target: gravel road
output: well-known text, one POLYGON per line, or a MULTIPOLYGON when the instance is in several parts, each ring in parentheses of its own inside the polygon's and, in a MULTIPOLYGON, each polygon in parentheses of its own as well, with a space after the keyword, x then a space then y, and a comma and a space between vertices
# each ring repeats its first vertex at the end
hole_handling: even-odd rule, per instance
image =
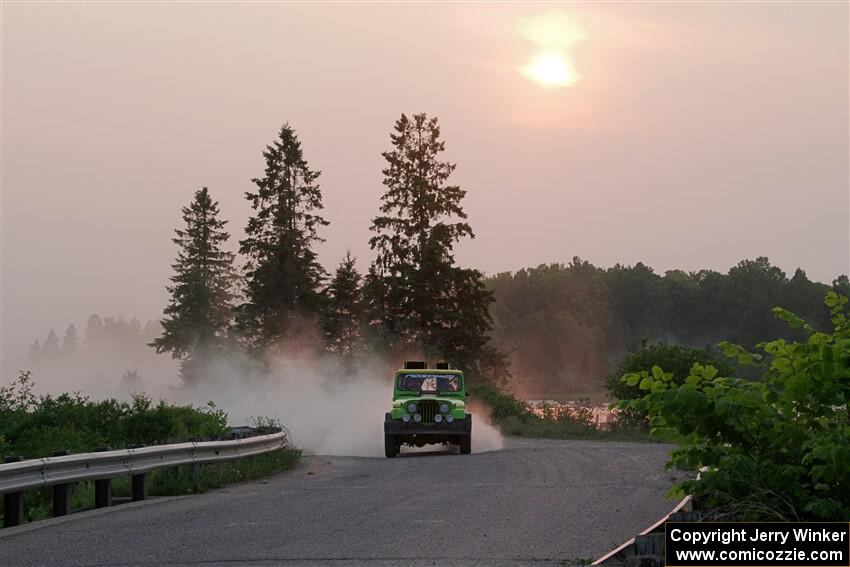
POLYGON ((0 531, 0 566, 228 565, 314 565, 318 566, 395 565, 560 565, 598 556, 631 537, 669 511, 675 503, 664 498, 673 478, 663 467, 669 446, 645 443, 508 439, 503 450, 466 456, 440 452, 404 454, 395 459, 307 456, 297 471, 196 496, 154 499, 104 510, 95 510, 27 526, 0 531))

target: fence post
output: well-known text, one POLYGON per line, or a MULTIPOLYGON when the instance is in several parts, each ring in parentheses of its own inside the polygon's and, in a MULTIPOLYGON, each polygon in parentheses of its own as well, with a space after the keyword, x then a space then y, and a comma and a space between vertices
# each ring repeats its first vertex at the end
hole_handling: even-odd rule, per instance
MULTIPOLYGON (((23 491, 4 494, 4 527, 9 527, 16 526, 23 522, 24 518, 24 504, 23 491)), ((11 463, 20 461, 21 457, 17 456, 5 457, 5 463, 11 463)))
POLYGON ((24 517, 24 501, 22 492, 4 494, 4 527, 10 527, 19 525, 22 521, 24 517))
MULTIPOLYGON (((137 474, 131 474, 131 489, 132 501, 140 501, 145 499, 147 495, 147 481, 146 473, 139 473, 137 474)), ((147 445, 141 444, 131 444, 126 447, 131 450, 142 448, 147 445)))
POLYGON ((131 476, 132 492, 132 501, 140 501, 145 499, 147 494, 146 485, 146 473, 141 473, 139 474, 135 474, 131 476))
MULTIPOLYGON (((72 483, 65 483, 52 486, 53 497, 52 501, 54 517, 63 516, 70 513, 70 499, 72 483)), ((52 456, 56 457, 68 455, 70 453, 65 450, 60 450, 53 452, 52 456)))
MULTIPOLYGON (((94 481, 95 489, 95 507, 98 508, 107 507, 111 506, 111 479, 107 478, 105 479, 97 479, 94 481)), ((103 452, 111 450, 107 447, 95 448, 95 452, 103 452)))
POLYGON ((111 506, 111 479, 97 479, 95 482, 95 507, 99 508, 111 506))
POLYGON ((53 515, 55 517, 66 515, 70 513, 71 487, 70 483, 53 485, 52 509, 53 515))

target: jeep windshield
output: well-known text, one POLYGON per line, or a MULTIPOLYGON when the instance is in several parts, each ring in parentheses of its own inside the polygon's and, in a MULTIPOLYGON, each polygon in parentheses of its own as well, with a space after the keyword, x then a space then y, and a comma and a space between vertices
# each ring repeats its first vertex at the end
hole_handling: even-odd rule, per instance
POLYGON ((398 390, 420 393, 436 393, 459 392, 462 386, 461 382, 462 378, 456 374, 405 373, 398 376, 397 380, 398 382, 397 386, 398 390))

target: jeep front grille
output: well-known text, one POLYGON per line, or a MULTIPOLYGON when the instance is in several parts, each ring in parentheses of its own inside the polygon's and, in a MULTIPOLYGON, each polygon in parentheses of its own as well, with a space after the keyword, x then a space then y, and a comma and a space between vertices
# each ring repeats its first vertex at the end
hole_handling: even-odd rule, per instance
POLYGON ((419 411, 422 417, 422 423, 427 424, 431 424, 435 423, 435 417, 439 410, 439 405, 436 401, 430 400, 426 400, 419 403, 419 411))

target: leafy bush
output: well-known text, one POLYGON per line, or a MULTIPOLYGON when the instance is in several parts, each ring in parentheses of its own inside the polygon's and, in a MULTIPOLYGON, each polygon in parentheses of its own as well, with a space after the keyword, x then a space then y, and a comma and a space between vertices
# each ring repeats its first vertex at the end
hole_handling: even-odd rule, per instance
MULTIPOLYGON (((22 371, 17 380, 0 388, 0 456, 11 455, 33 458, 46 457, 61 449, 75 453, 91 451, 101 447, 121 448, 134 445, 150 445, 186 441, 192 438, 219 438, 227 432, 227 415, 210 401, 206 408, 170 405, 163 401, 154 404, 146 395, 134 394, 128 402, 112 399, 96 402, 79 394, 63 394, 55 397, 34 395, 30 373, 22 371)), ((284 449, 223 463, 206 465, 196 468, 185 466, 156 470, 149 473, 148 490, 152 496, 198 493, 230 483, 249 480, 290 469, 297 463, 301 452, 285 443, 284 449)), ((50 516, 52 495, 50 487, 25 491, 25 509, 28 522, 50 516)), ((94 491, 92 482, 80 482, 72 487, 71 506, 74 510, 93 506, 94 491)), ((277 419, 259 417, 255 419, 257 433, 262 434, 280 431, 284 428, 277 419)), ((112 483, 112 497, 130 496, 129 477, 116 477, 112 483)), ((3 505, 0 501, 0 519, 3 515, 3 505)))
POLYGON ((515 418, 522 421, 526 421, 535 417, 531 410, 530 406, 525 402, 492 386, 484 384, 477 384, 470 387, 468 391, 470 396, 474 399, 480 400, 490 409, 491 417, 494 421, 499 422, 509 417, 515 418))
POLYGON ((17 380, 0 388, 0 447, 4 454, 12 454, 29 458, 45 457, 60 449, 74 453, 91 451, 101 447, 121 448, 131 445, 150 445, 182 441, 195 437, 206 438, 223 436, 227 427, 227 415, 212 404, 202 409, 191 406, 174 406, 162 401, 155 404, 145 394, 134 394, 129 402, 112 399, 94 401, 77 393, 69 394, 36 396, 33 392, 33 383, 29 372, 22 372, 17 380))
MULTIPOLYGON (((617 400, 627 400, 641 396, 642 392, 637 385, 631 385, 621 380, 624 375, 649 370, 656 366, 663 368, 672 375, 674 383, 679 384, 684 382, 694 364, 713 365, 721 374, 728 375, 733 372, 733 366, 721 357, 716 356, 712 351, 665 343, 656 344, 644 344, 640 350, 626 354, 615 371, 606 379, 608 392, 617 400)), ((645 412, 638 412, 631 407, 622 410, 618 418, 622 425, 630 425, 634 427, 646 427, 648 420, 645 412)))
POLYGON ((641 395, 639 388, 623 382, 621 378, 626 374, 649 370, 654 366, 660 366, 673 375, 674 380, 678 383, 683 383, 685 378, 690 374, 690 370, 695 363, 706 365, 712 365, 722 373, 728 374, 733 372, 733 366, 710 350, 693 348, 674 344, 662 343, 644 344, 640 350, 628 353, 624 356, 617 368, 607 379, 607 387, 610 394, 618 399, 630 399, 641 395))
POLYGON ((693 471, 703 469, 699 479, 689 480, 674 488, 677 492, 697 495, 707 506, 740 520, 850 520, 850 322, 847 315, 847 298, 830 290, 825 299, 834 329, 832 333, 818 332, 798 316, 780 307, 772 311, 794 328, 806 333, 804 342, 777 340, 758 344, 754 353, 729 343, 720 343, 723 353, 741 364, 753 366, 761 373, 758 381, 726 376, 715 366, 695 363, 682 384, 674 380, 673 374, 656 365, 650 372, 631 373, 622 377, 627 386, 639 388, 644 397, 620 402, 619 407, 649 413, 653 435, 675 440, 680 445, 672 454, 670 466, 693 471))

